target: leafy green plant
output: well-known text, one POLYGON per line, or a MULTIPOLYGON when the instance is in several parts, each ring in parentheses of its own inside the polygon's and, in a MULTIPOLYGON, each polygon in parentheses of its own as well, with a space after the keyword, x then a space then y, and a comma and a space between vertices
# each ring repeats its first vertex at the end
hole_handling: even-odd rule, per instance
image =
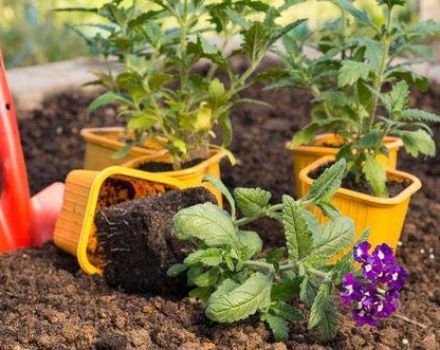
POLYGON ((284 78, 272 83, 271 87, 291 87, 309 90, 313 96, 312 122, 294 136, 292 142, 294 146, 310 143, 316 134, 323 131, 335 133, 343 138, 344 142, 337 157, 346 159, 357 182, 366 180, 376 196, 387 196, 385 167, 377 160, 377 155, 382 154, 387 156, 388 152, 383 143, 385 136, 396 136, 401 138, 408 153, 415 157, 420 155, 433 156, 436 150, 428 122, 440 122, 440 117, 431 113, 409 107, 409 85, 426 92, 429 83, 426 77, 421 76, 410 70, 410 66, 432 57, 432 50, 422 44, 429 36, 440 33, 440 24, 431 21, 408 24, 394 13, 397 5, 405 5, 407 0, 379 0, 385 16, 385 23, 379 28, 366 12, 353 6, 352 1, 330 0, 341 10, 341 16, 316 33, 311 33, 305 23, 284 37, 285 52, 281 54, 287 67, 284 78), (306 45, 314 47, 319 53, 317 58, 311 58, 305 54, 304 49, 306 45))
MULTIPOLYGON (((92 38, 83 36, 94 52, 102 54, 106 61, 114 55, 119 58, 121 72, 116 73, 109 69, 108 73, 100 73, 96 82, 108 90, 89 105, 88 114, 109 103, 115 103, 119 108, 119 116, 127 120, 127 128, 133 132, 133 139, 117 155, 125 154, 133 145, 144 145, 147 140, 165 140, 163 145, 169 152, 177 169, 185 161, 207 157, 216 124, 221 126, 223 133, 223 145, 228 145, 232 136, 230 110, 233 105, 243 102, 262 103, 239 97, 239 93, 259 79, 254 73, 262 60, 277 40, 302 22, 298 21, 284 26, 278 25, 277 20, 283 11, 298 1, 287 1, 280 7, 275 7, 261 1, 250 0, 213 2, 200 0, 149 0, 151 10, 142 10, 135 0, 127 8, 121 0, 113 0, 99 8, 79 9, 67 9, 93 12, 105 19, 106 23, 97 25, 106 35, 99 32, 92 38), (232 68, 231 59, 237 56, 247 57, 248 67, 242 71, 236 71, 232 68), (203 59, 211 65, 207 74, 200 74, 194 69, 203 59), (242 39, 238 48, 229 53, 225 50, 236 37, 237 32, 242 39), (219 45, 212 44, 205 36, 211 33, 222 39, 219 45), (227 82, 220 81, 215 75, 222 71, 227 77, 227 82)), ((82 34, 79 27, 74 29, 82 34)))
MULTIPOLYGON (((205 313, 209 319, 222 323, 229 323, 241 320, 258 313, 262 321, 266 322, 272 330, 276 340, 286 340, 288 333, 288 320, 304 320, 304 314, 291 303, 300 301, 311 311, 307 327, 318 329, 323 340, 330 340, 336 333, 338 317, 333 298, 334 291, 340 285, 344 275, 355 270, 351 252, 336 261, 331 258, 354 243, 354 225, 350 219, 340 216, 330 203, 331 198, 340 185, 346 169, 346 162, 342 159, 328 169, 315 181, 309 195, 296 201, 286 194, 280 204, 270 205, 271 193, 259 188, 237 188, 232 195, 219 180, 209 178, 223 193, 231 209, 229 213, 209 202, 181 210, 174 218, 173 225, 178 239, 194 241, 196 249, 180 264, 173 265, 168 272, 172 277, 186 272, 188 284, 194 288, 189 295, 204 300, 205 313), (286 246, 275 250, 263 249, 263 243, 257 232, 243 230, 242 226, 262 217, 268 217, 281 222, 284 227, 286 246), (320 224, 306 208, 310 205, 316 205, 332 218, 327 224, 320 224), (244 216, 237 218, 237 207, 244 216)), ((366 232, 360 239, 366 240, 366 232)))

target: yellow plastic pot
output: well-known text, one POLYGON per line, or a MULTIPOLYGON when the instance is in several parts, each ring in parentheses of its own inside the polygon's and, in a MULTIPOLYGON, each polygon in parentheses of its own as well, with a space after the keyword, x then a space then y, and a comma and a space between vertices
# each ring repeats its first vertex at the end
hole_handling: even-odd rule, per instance
MULTIPOLYGON (((221 178, 220 167, 220 162, 227 154, 222 150, 217 150, 211 149, 208 158, 195 166, 181 170, 169 171, 165 172, 155 173, 165 176, 177 179, 184 183, 187 187, 204 186, 214 194, 219 205, 222 206, 222 196, 220 191, 209 183, 201 181, 205 177, 203 176, 210 175, 219 179, 221 178)), ((136 169, 142 164, 150 162, 159 162, 170 163, 170 158, 168 154, 161 154, 157 155, 149 155, 136 158, 123 164, 123 166, 136 169)))
POLYGON ((186 188, 187 186, 177 179, 158 174, 153 174, 124 167, 114 166, 101 171, 75 170, 69 173, 65 183, 65 190, 63 206, 55 226, 54 241, 55 245, 70 254, 77 257, 80 266, 85 273, 102 275, 102 267, 105 262, 96 238, 94 220, 96 212, 101 208, 129 200, 158 194, 173 190, 186 188))
MULTIPOLYGON (((324 156, 331 155, 335 156, 339 152, 339 148, 343 143, 343 139, 335 134, 323 134, 315 137, 311 145, 303 146, 291 146, 289 142, 285 147, 292 151, 293 163, 294 167, 293 171, 297 189, 297 195, 300 197, 304 196, 305 192, 304 186, 301 186, 299 179, 299 174, 304 168, 324 156), (335 147, 329 147, 331 145, 335 147)), ((399 148, 403 146, 403 143, 401 139, 393 137, 385 137, 384 142, 385 146, 389 151, 389 157, 385 157, 384 155, 379 155, 378 159, 387 169, 396 169, 399 148)))
POLYGON ((124 129, 120 127, 112 127, 108 128, 87 128, 81 130, 81 135, 85 141, 86 145, 84 161, 84 169, 89 170, 101 170, 107 167, 115 165, 119 165, 140 156, 165 153, 165 150, 161 146, 160 142, 149 142, 145 144, 145 147, 133 147, 127 156, 120 159, 112 159, 112 155, 125 145, 124 143, 120 141, 124 133, 124 129))
MULTIPOLYGON (((370 228, 370 233, 369 242, 374 246, 382 243, 386 243, 395 249, 400 238, 411 196, 419 190, 422 186, 421 181, 416 177, 407 173, 395 170, 387 169, 387 179, 402 182, 408 183, 408 185, 401 193, 394 197, 390 198, 385 198, 377 197, 342 188, 338 189, 331 203, 339 209, 340 213, 353 219, 355 224, 357 238, 366 228, 370 228)), ((324 165, 335 161, 334 156, 327 156, 321 158, 304 168, 299 174, 299 178, 307 193, 309 192, 313 181, 309 176, 312 171, 324 165)), ((328 219, 322 215, 321 211, 317 208, 311 208, 311 210, 318 218, 319 222, 324 222, 328 219)))

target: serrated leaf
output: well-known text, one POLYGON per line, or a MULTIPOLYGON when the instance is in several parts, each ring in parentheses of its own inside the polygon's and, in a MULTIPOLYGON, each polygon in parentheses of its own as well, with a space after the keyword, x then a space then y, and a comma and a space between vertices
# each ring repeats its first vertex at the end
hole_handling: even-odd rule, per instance
POLYGON ((299 296, 300 289, 300 285, 303 280, 299 277, 289 278, 291 277, 285 277, 282 281, 277 283, 273 285, 271 299, 274 301, 282 301, 287 302, 295 297, 299 296))
POLYGON ((380 130, 374 130, 369 133, 365 134, 360 140, 353 145, 353 147, 358 149, 375 148, 382 143, 382 131, 380 130))
POLYGON ((365 49, 365 55, 368 61, 374 68, 378 70, 380 66, 380 59, 382 55, 383 49, 381 42, 378 41, 367 37, 357 37, 359 38, 355 38, 355 40, 359 46, 364 47, 365 49))
POLYGON ((188 267, 186 264, 182 264, 178 263, 180 264, 175 264, 170 267, 167 271, 167 275, 171 277, 175 277, 179 275, 188 269, 188 267))
POLYGON ((334 302, 331 296, 331 289, 327 283, 323 283, 320 287, 317 294, 312 306, 309 319, 308 328, 311 329, 318 326, 320 334, 321 339, 324 341, 328 341, 334 338, 336 334, 337 330, 338 320, 339 318, 334 305, 334 302))
POLYGON ((176 214, 173 219, 173 224, 174 230, 178 238, 184 240, 195 238, 201 240, 208 246, 212 247, 224 245, 233 247, 237 247, 239 242, 235 227, 231 217, 224 211, 217 206, 211 203, 204 203, 183 209, 176 214))
POLYGON ((440 23, 432 21, 433 20, 429 20, 427 21, 421 21, 417 22, 415 26, 409 31, 408 36, 413 37, 423 38, 434 35, 440 33, 440 23))
POLYGON ((300 299, 309 309, 312 305, 315 298, 317 293, 317 289, 314 284, 310 281, 309 277, 305 274, 301 283, 300 288, 300 299))
POLYGON ((286 319, 293 320, 302 320, 304 319, 304 315, 301 311, 290 305, 285 302, 279 302, 277 303, 271 307, 271 310, 277 315, 286 319))
POLYGON ((234 191, 234 196, 236 200, 237 205, 243 214, 247 217, 254 217, 260 215, 264 210, 264 209, 269 203, 271 197, 271 193, 260 188, 236 188, 234 191))
POLYGON ((307 256, 311 251, 313 243, 313 235, 312 228, 307 218, 307 211, 297 203, 296 203, 292 197, 285 195, 283 197, 282 221, 284 228, 286 239, 286 243, 288 248, 289 260, 295 262, 307 256))
POLYGON ((373 191, 376 196, 386 196, 387 192, 386 183, 386 170, 382 163, 374 157, 368 157, 363 166, 362 167, 362 171, 368 183, 371 187, 373 191))
POLYGON ((313 237, 314 239, 312 254, 315 255, 323 255, 332 256, 341 251, 346 247, 353 243, 355 231, 353 221, 347 217, 338 217, 333 220, 325 224, 320 225, 319 230, 315 236, 313 237))
POLYGON ((261 54, 266 51, 268 44, 269 36, 268 32, 261 22, 254 22, 252 26, 247 30, 243 31, 242 33, 244 37, 243 48, 244 51, 250 58, 255 59, 261 54))
POLYGON ((266 313, 261 315, 261 320, 267 323, 272 332, 274 336, 275 341, 279 342, 280 341, 286 341, 288 338, 289 330, 288 323, 284 318, 268 313, 266 313))
POLYGON ((269 307, 272 282, 272 279, 258 272, 256 272, 249 277, 243 284, 233 289, 230 288, 232 284, 224 289, 220 289, 213 293, 207 303, 207 307, 205 311, 208 318, 214 321, 222 323, 232 323, 248 317, 254 314, 259 310, 263 310, 269 307))
POLYGON ((368 65, 363 62, 359 62, 350 60, 344 60, 338 74, 338 83, 339 87, 350 86, 354 85, 358 80, 366 80, 368 77, 371 69, 368 65))
POLYGON ((331 199, 337 190, 340 188, 342 180, 345 175, 346 167, 346 161, 342 158, 330 167, 324 171, 324 173, 317 179, 313 181, 311 189, 308 195, 304 199, 311 200, 315 202, 323 202, 328 203, 331 199))
POLYGON ((410 70, 408 70, 404 68, 396 68, 391 70, 387 73, 387 79, 391 80, 395 78, 400 79, 404 79, 407 83, 412 84, 419 90, 423 92, 427 91, 429 87, 429 80, 426 76, 422 76, 410 70))
POLYGON ((263 242, 260 237, 256 232, 250 231, 239 231, 239 237, 241 245, 241 251, 245 253, 243 257, 244 260, 248 260, 261 252, 263 247, 263 242))
POLYGON ((420 153, 421 154, 429 156, 434 156, 436 152, 436 146, 434 141, 431 136, 424 130, 420 129, 416 131, 402 131, 394 132, 395 135, 400 137, 404 143, 404 147, 407 152, 414 157, 418 157, 420 153))
POLYGON ((436 114, 417 109, 407 109, 402 112, 400 120, 411 121, 433 122, 440 123, 440 116, 436 114))

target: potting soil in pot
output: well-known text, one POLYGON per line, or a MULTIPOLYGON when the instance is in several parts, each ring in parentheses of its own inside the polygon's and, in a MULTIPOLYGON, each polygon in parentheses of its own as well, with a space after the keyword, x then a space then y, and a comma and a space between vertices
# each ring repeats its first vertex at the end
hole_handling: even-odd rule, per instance
POLYGON ((102 248, 105 260, 104 275, 107 282, 110 286, 118 286, 129 292, 136 292, 165 295, 184 295, 187 291, 185 278, 169 278, 166 273, 171 265, 182 262, 192 246, 188 243, 176 238, 172 229, 172 218, 179 210, 199 203, 210 202, 216 203, 215 197, 203 187, 199 187, 178 191, 171 191, 161 195, 123 202, 103 209, 98 212, 95 219, 98 243, 102 248))

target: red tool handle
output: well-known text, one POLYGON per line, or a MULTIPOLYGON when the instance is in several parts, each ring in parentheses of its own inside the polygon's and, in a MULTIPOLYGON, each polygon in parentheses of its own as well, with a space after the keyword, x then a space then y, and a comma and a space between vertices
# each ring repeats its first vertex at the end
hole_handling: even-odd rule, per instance
POLYGON ((10 251, 20 247, 27 247, 31 245, 30 229, 31 221, 31 215, 30 198, 26 168, 18 130, 16 115, 13 104, 12 98, 7 80, 5 67, 3 63, 3 58, 0 48, 0 166, 0 171, 2 186, 2 190, 0 200, 0 252, 5 251, 10 251))

